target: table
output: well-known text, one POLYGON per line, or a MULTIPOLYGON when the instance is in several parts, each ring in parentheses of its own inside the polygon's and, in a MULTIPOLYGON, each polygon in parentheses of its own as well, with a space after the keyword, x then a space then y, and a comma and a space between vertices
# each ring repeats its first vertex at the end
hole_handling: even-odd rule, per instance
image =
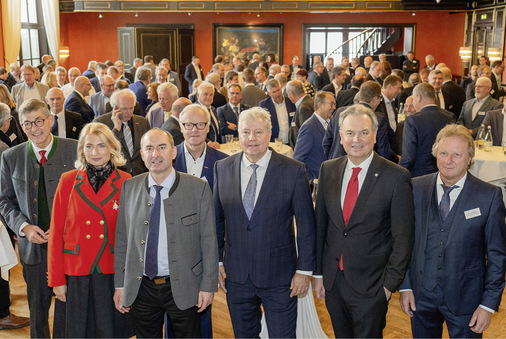
POLYGON ((506 181, 506 156, 503 151, 502 147, 498 146, 494 146, 490 152, 485 152, 484 150, 476 149, 474 160, 474 164, 470 168, 469 172, 482 180, 489 182, 494 183, 498 181, 506 181))
MULTIPOLYGON (((270 142, 269 145, 270 148, 283 155, 293 158, 293 150, 290 146, 286 145, 282 146, 280 151, 277 151, 274 142, 270 142)), ((231 149, 226 145, 228 144, 220 144, 220 151, 225 153, 229 155, 232 155, 236 153, 241 151, 241 149, 239 145, 238 144, 234 144, 233 148, 231 149)))

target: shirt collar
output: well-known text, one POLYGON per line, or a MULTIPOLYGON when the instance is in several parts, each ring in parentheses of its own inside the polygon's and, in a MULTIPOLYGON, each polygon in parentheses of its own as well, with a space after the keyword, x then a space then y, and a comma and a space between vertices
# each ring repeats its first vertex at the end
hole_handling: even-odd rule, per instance
MULTIPOLYGON (((463 177, 454 184, 455 185, 456 185, 461 189, 462 189, 464 185, 467 178, 467 174, 468 172, 466 171, 463 177)), ((441 176, 439 172, 438 171, 437 178, 437 185, 439 186, 443 184, 444 184, 441 178, 441 176)))
POLYGON ((327 126, 329 122, 328 120, 324 120, 320 115, 315 112, 312 114, 314 114, 321 124, 325 127, 327 126))
POLYGON ((361 164, 357 165, 353 164, 352 162, 348 160, 347 163, 347 170, 350 171, 355 167, 360 167, 364 173, 367 172, 368 169, 372 161, 374 154, 374 152, 372 152, 370 156, 364 160, 361 164))
POLYGON ((306 96, 307 95, 305 95, 301 97, 295 104, 296 107, 298 108, 302 101, 306 96))
MULTIPOLYGON (((185 155, 193 158, 193 157, 187 148, 185 142, 183 142, 183 146, 185 155)), ((198 159, 205 157, 206 156, 207 146, 206 144, 202 153, 199 157, 198 159)), ((198 160, 197 159, 193 159, 196 160, 198 160)))
MULTIPOLYGON (((172 168, 170 173, 165 179, 159 186, 161 186, 170 190, 172 187, 175 181, 175 172, 174 168, 172 168)), ((158 185, 150 173, 148 176, 148 185, 150 188, 156 185, 158 185)))
POLYGON ((489 97, 491 95, 487 95, 486 97, 481 100, 481 101, 476 98, 476 102, 481 104, 485 102, 489 97))
POLYGON ((47 159, 47 157, 49 154, 51 150, 53 145, 54 138, 55 137, 51 136, 51 140, 49 144, 44 148, 38 148, 33 142, 31 143, 35 154, 40 154, 40 151, 46 151, 45 155, 47 159))
MULTIPOLYGON (((269 163, 270 159, 272 155, 272 152, 269 148, 268 150, 264 156, 258 161, 256 163, 258 166, 266 169, 269 163)), ((242 158, 242 162, 243 166, 248 167, 252 164, 254 164, 252 162, 248 160, 245 154, 243 154, 242 158)))

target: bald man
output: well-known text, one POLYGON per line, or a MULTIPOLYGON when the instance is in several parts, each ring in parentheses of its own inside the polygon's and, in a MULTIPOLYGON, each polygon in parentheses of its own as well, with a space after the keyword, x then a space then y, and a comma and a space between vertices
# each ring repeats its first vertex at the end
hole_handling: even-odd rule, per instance
POLYGON ((54 87, 48 91, 45 100, 49 107, 50 111, 54 118, 54 122, 52 126, 51 133, 56 136, 64 138, 79 139, 79 134, 83 126, 83 120, 81 114, 64 109, 64 105, 65 99, 62 90, 56 87, 54 87))
POLYGON ((92 87, 90 81, 87 77, 83 76, 79 76, 75 81, 74 86, 74 90, 69 96, 65 102, 64 109, 71 111, 81 114, 84 123, 86 124, 90 122, 94 119, 95 115, 92 107, 87 104, 84 98, 88 96, 92 87))

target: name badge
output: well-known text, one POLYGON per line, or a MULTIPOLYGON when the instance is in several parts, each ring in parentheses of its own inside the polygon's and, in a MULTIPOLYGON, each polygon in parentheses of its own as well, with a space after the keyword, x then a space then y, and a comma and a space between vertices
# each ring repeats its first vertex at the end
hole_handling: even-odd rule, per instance
POLYGON ((291 124, 292 127, 295 127, 296 126, 295 122, 292 121, 291 124))
POLYGON ((480 208, 479 207, 477 208, 473 208, 475 209, 468 210, 464 212, 466 219, 470 219, 481 216, 480 208))
POLYGON ((487 113, 483 111, 480 111, 479 110, 478 115, 482 116, 480 115, 484 115, 487 113))
POLYGON ((289 115, 291 117, 293 117, 295 113, 296 112, 290 112, 289 115))

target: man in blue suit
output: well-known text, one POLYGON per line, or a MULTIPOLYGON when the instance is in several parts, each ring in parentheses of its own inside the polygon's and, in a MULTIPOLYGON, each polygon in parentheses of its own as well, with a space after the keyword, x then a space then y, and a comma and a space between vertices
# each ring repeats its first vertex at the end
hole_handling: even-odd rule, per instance
POLYGON ((294 151, 294 159, 305 163, 309 179, 312 183, 313 179, 318 179, 320 166, 327 159, 323 151, 322 141, 330 119, 336 107, 335 99, 331 92, 320 91, 316 93, 314 101, 315 111, 311 117, 305 121, 299 130, 297 141, 294 151))
POLYGON ((413 337, 442 337, 443 323, 446 321, 450 337, 480 337, 490 324, 492 314, 498 310, 505 285, 506 261, 505 245, 506 243, 505 208, 500 188, 481 181, 467 172, 475 152, 473 139, 465 127, 452 124, 442 129, 437 136, 433 149, 433 154, 437 159, 437 166, 440 172, 413 179, 413 189, 415 208, 415 242, 409 270, 400 288, 400 301, 403 311, 411 317, 413 337))
POLYGON ((134 92, 139 103, 141 108, 141 114, 144 118, 146 114, 146 109, 152 101, 147 98, 147 85, 149 85, 151 77, 151 70, 144 66, 138 69, 136 73, 136 81, 132 84, 129 85, 129 89, 130 89, 134 92))
POLYGON ((101 91, 100 80, 103 76, 107 75, 108 66, 104 63, 97 63, 96 68, 95 74, 96 76, 92 78, 89 78, 90 82, 94 89, 96 93, 100 92, 101 91))
POLYGON ((235 336, 239 338, 258 338, 261 330, 261 304, 265 313, 270 338, 295 338, 297 314, 297 296, 307 292, 310 276, 315 268, 315 221, 308 179, 303 164, 280 154, 268 148, 271 132, 271 122, 268 112, 259 108, 253 108, 241 113, 239 120, 239 137, 242 151, 215 163, 214 192, 217 226, 219 257, 223 264, 219 268, 219 282, 226 295, 235 336), (297 223, 297 238, 294 233, 294 215, 297 223))
POLYGON ((272 143, 276 138, 280 138, 283 142, 283 144, 288 144, 289 140, 289 129, 291 125, 292 119, 295 113, 296 107, 292 102, 283 95, 281 86, 278 80, 272 79, 267 82, 266 88, 269 95, 266 99, 260 101, 259 106, 265 109, 270 113, 272 126, 271 141, 272 143))
POLYGON ((110 100, 111 95, 115 90, 115 82, 113 78, 108 75, 103 76, 99 79, 101 91, 97 93, 91 95, 89 104, 92 108, 96 117, 103 115, 108 112, 106 107, 110 100))
POLYGON ((228 104, 222 106, 217 109, 217 116, 219 124, 219 128, 223 139, 225 135, 231 134, 235 137, 238 137, 237 127, 239 114, 244 110, 251 108, 246 105, 241 105, 242 91, 241 86, 237 83, 233 83, 228 86, 228 90, 227 92, 229 100, 228 104))
POLYGON ((185 79, 188 83, 189 89, 189 93, 193 93, 193 81, 197 79, 204 80, 204 75, 202 69, 200 65, 200 60, 198 56, 193 56, 192 59, 191 63, 186 66, 185 71, 184 77, 185 79))
POLYGON ((404 124, 403 135, 402 157, 399 164, 407 169, 411 172, 411 176, 415 177, 437 172, 436 159, 432 156, 431 148, 439 131, 447 125, 455 122, 454 116, 450 111, 443 110, 436 106, 435 101, 435 89, 429 84, 423 83, 416 86, 413 91, 413 104, 417 112, 415 115, 406 117, 404 124))
POLYGON ((95 116, 93 110, 86 102, 84 98, 88 96, 90 92, 91 88, 90 80, 87 77, 81 76, 75 80, 74 87, 74 91, 70 94, 66 100, 64 105, 64 109, 70 111, 75 112, 81 114, 84 124, 91 122, 95 116))

